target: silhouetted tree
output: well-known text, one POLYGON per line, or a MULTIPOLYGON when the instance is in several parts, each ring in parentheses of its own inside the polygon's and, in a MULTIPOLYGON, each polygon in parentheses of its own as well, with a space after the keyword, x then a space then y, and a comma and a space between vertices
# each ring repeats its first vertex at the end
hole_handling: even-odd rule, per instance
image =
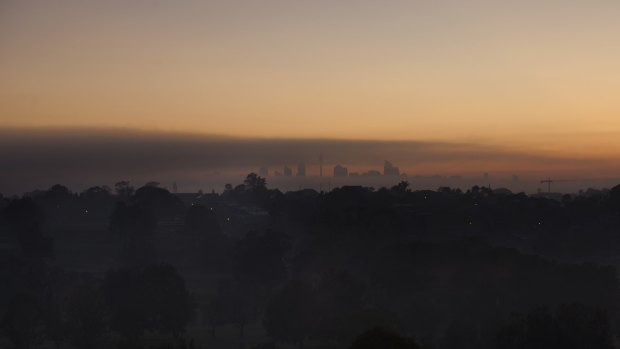
POLYGON ((111 190, 109 187, 105 186, 94 186, 84 190, 81 194, 81 196, 84 197, 91 199, 97 199, 104 200, 109 198, 111 194, 111 190))
POLYGON ((271 342, 267 342, 265 343, 261 343, 256 345, 251 348, 253 349, 277 349, 281 348, 275 343, 271 342))
POLYGON ((133 204, 149 209, 156 214, 157 218, 169 218, 182 213, 184 209, 183 204, 178 197, 168 191, 168 190, 154 186, 143 186, 137 190, 131 200, 133 204))
POLYGON ((410 183, 407 181, 402 181, 392 187, 391 190, 392 192, 400 194, 410 192, 409 186, 410 188, 410 183))
POLYGON ((226 301, 222 299, 223 294, 222 296, 219 293, 209 300, 207 304, 203 307, 202 311, 210 327, 211 336, 216 338, 216 330, 217 328, 228 324, 228 320, 226 312, 226 301))
POLYGON ((441 348, 444 349, 475 349, 483 347, 480 337, 475 325, 471 320, 468 321, 454 321, 449 325, 443 338, 441 348))
POLYGON ((122 254, 124 259, 130 263, 144 264, 150 260, 153 252, 149 240, 155 231, 157 224, 156 217, 152 210, 139 205, 128 205, 123 202, 118 202, 110 218, 110 229, 120 240, 123 245, 123 249, 122 254))
POLYGON ((256 283, 269 283, 281 281, 287 274, 287 269, 284 258, 291 248, 289 237, 284 233, 271 230, 268 230, 263 233, 251 231, 239 242, 235 248, 234 255, 235 271, 238 277, 256 283))
POLYGON ((123 199, 128 199, 133 195, 135 190, 133 186, 131 186, 129 181, 120 181, 115 184, 115 188, 117 195, 123 199))
POLYGON ((116 198, 113 197, 111 193, 111 189, 106 186, 95 186, 87 189, 80 194, 80 212, 85 221, 103 221, 109 218, 111 213, 115 206, 114 203, 116 198))
POLYGON ((364 303, 362 298, 364 294, 364 288, 362 284, 351 277, 348 273, 342 272, 329 271, 323 274, 316 288, 314 298, 315 298, 314 317, 315 324, 313 336, 326 341, 333 340, 340 340, 349 339, 357 333, 357 329, 352 326, 355 318, 359 318, 364 308, 364 303))
POLYGON ((66 315, 69 340, 76 348, 81 349, 99 348, 103 346, 104 342, 103 338, 108 329, 108 310, 104 293, 96 281, 96 280, 86 279, 81 280, 69 290, 66 300, 66 315))
POLYGON ((185 229, 189 231, 197 232, 205 234, 209 234, 216 233, 220 232, 220 226, 218 222, 217 217, 214 211, 207 208, 200 204, 196 204, 191 206, 187 211, 185 218, 185 229))
POLYGON ((149 327, 163 334, 171 334, 175 339, 179 339, 185 328, 192 316, 192 302, 191 297, 185 286, 185 281, 182 276, 178 273, 175 267, 169 264, 160 264, 146 267, 143 272, 146 292, 143 296, 148 303, 149 313, 149 327))
POLYGON ((263 191, 267 189, 267 186, 266 179, 259 176, 255 173, 252 173, 248 174, 243 183, 244 184, 246 189, 252 191, 263 191))
POLYGON ((124 345, 128 348, 135 347, 141 344, 143 333, 148 329, 149 303, 146 296, 148 291, 142 274, 140 270, 136 269, 122 268, 124 269, 114 269, 107 272, 104 281, 104 290, 107 302, 110 308, 110 324, 112 328, 120 333, 123 338, 124 345))
POLYGON ((419 347, 414 339, 405 337, 384 328, 376 327, 361 334, 355 339, 349 349, 419 349, 419 347))
POLYGON ((171 334, 175 340, 180 340, 180 336, 183 332, 192 315, 192 306, 191 297, 185 286, 184 280, 172 265, 164 264, 149 266, 144 269, 126 268, 107 271, 104 283, 105 295, 111 311, 111 326, 123 336, 125 345, 132 346, 139 345, 146 330, 153 330, 163 334, 171 334))
POLYGON ((215 336, 215 328, 219 326, 228 325, 232 325, 238 328, 240 337, 243 337, 245 326, 256 319, 258 315, 258 294, 255 287, 251 285, 243 284, 236 280, 224 279, 219 281, 217 292, 210 300, 206 308, 206 315, 211 326, 212 335, 215 336))
POLYGON ((6 333, 8 338, 17 349, 30 349, 43 340, 44 326, 42 315, 41 308, 38 302, 33 296, 26 294, 18 294, 13 297, 10 302, 7 310, 2 319, 0 328, 6 333))
POLYGON ((613 339, 607 314, 603 310, 595 308, 589 308, 582 305, 573 303, 559 305, 554 315, 546 308, 538 308, 533 310, 525 316, 514 314, 510 322, 504 325, 499 331, 497 337, 497 349, 538 349, 613 349, 613 339))
POLYGON ((46 199, 58 201, 68 200, 72 198, 72 194, 68 188, 64 186, 59 184, 55 184, 46 191, 45 196, 46 199))
POLYGON ((286 284, 270 301, 266 310, 264 321, 264 326, 271 337, 279 341, 298 344, 300 348, 303 347, 304 342, 311 334, 313 323, 313 319, 315 299, 311 286, 303 282, 294 280, 286 284))
POLYGON ((5 218, 9 226, 17 236, 17 240, 21 247, 25 257, 38 259, 51 257, 53 253, 53 242, 51 238, 43 235, 41 226, 44 220, 44 215, 41 209, 35 203, 32 199, 27 198, 16 199, 11 201, 4 211, 5 218))

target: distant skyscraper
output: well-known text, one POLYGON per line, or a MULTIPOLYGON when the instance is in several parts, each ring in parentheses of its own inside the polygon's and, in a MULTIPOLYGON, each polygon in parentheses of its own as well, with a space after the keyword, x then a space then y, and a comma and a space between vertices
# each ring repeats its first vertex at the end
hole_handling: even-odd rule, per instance
POLYGON ((320 155, 319 156, 320 173, 321 174, 319 174, 322 179, 323 175, 323 158, 322 154, 320 155))
POLYGON ((291 168, 287 166, 284 166, 283 172, 284 176, 292 176, 293 172, 291 168))
POLYGON ((399 176, 400 174, 400 170, 398 167, 394 166, 390 162, 386 160, 385 162, 384 160, 384 175, 387 176, 399 176))
POLYGON ((363 175, 361 176, 370 177, 376 177, 381 176, 381 173, 378 171, 374 170, 370 170, 361 174, 363 175))
POLYGON ((335 166, 333 170, 333 176, 336 177, 344 177, 348 176, 348 169, 345 167, 339 164, 335 166))
POLYGON ((265 165, 261 165, 259 169, 259 175, 263 177, 269 176, 268 175, 268 167, 265 165))
POLYGON ((305 163, 299 163, 297 167, 297 176, 304 177, 302 176, 306 176, 306 167, 305 163))
POLYGON ((490 177, 488 172, 485 172, 483 176, 484 180, 487 181, 489 180, 489 176, 490 177))
POLYGON ((515 173, 512 177, 512 181, 514 182, 518 182, 519 180, 519 178, 515 173))

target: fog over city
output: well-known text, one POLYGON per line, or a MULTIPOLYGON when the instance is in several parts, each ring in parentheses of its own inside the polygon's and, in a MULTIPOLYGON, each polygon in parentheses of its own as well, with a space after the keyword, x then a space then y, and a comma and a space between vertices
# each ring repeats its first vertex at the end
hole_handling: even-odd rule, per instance
POLYGON ((430 141, 395 141, 324 139, 248 138, 225 136, 115 129, 58 128, 29 129, 0 130, 0 192, 17 194, 36 188, 45 188, 60 181, 79 188, 102 184, 110 185, 120 180, 130 180, 137 184, 156 181, 168 186, 176 181, 183 191, 194 192, 199 190, 220 192, 225 184, 241 180, 248 172, 258 172, 261 166, 268 167, 269 184, 286 190, 304 188, 324 189, 349 184, 365 185, 377 187, 396 184, 397 179, 362 176, 367 171, 378 171, 383 174, 384 161, 389 161, 399 167, 402 174, 418 189, 435 189, 440 186, 465 187, 476 185, 505 187, 515 191, 535 192, 541 187, 540 180, 551 178, 557 179, 556 189, 566 192, 572 192, 590 187, 601 188, 614 182, 616 173, 605 159, 561 157, 480 143, 457 143, 430 141), (346 166, 351 177, 331 179, 334 165, 346 166), (301 163, 307 165, 306 178, 296 177, 296 166, 301 163), (294 178, 284 178, 284 166, 290 167, 294 178), (323 180, 315 178, 320 176, 320 156, 323 160, 323 180))

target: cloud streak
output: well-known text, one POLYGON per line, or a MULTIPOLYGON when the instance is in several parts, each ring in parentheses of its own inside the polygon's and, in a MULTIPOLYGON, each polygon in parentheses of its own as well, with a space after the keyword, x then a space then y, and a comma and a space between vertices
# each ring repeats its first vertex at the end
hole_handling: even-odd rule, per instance
POLYGON ((87 184, 99 182, 108 183, 122 178, 155 179, 174 176, 178 178, 198 176, 202 173, 215 172, 230 174, 256 169, 259 165, 280 166, 287 164, 293 166, 301 161, 313 167, 317 165, 319 154, 323 155, 326 165, 342 163, 352 167, 380 166, 385 159, 392 161, 405 170, 420 173, 430 173, 434 171, 449 171, 456 173, 491 171, 521 171, 591 168, 605 165, 605 161, 598 159, 580 159, 531 154, 482 144, 420 141, 385 141, 318 139, 269 139, 228 137, 219 135, 206 135, 140 131, 129 129, 73 129, 51 128, 25 129, 0 129, 0 160, 2 191, 25 190, 47 185, 54 182, 87 184))

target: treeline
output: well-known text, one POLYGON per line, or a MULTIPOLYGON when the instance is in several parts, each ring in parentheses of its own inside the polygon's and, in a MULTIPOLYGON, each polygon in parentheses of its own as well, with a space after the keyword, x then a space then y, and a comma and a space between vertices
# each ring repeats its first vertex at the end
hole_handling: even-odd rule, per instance
POLYGON ((60 185, 18 198, 1 198, 0 245, 0 313, 0 347, 32 348, 49 346, 83 348, 194 348, 244 346, 251 348, 302 347, 311 348, 492 348, 503 349, 536 348, 613 348, 619 322, 618 303, 620 297, 614 258, 620 224, 620 186, 607 191, 591 191, 557 201, 477 187, 464 192, 448 188, 431 191, 413 191, 405 181, 391 188, 342 187, 323 194, 310 189, 284 193, 268 188, 264 179, 251 173, 241 185, 227 185, 223 194, 174 195, 153 182, 136 190, 127 182, 118 182, 114 190, 96 186, 76 195, 60 185), (55 245, 64 244, 62 229, 79 229, 84 226, 101 228, 95 234, 106 234, 116 247, 113 261, 104 273, 58 266, 55 245))

